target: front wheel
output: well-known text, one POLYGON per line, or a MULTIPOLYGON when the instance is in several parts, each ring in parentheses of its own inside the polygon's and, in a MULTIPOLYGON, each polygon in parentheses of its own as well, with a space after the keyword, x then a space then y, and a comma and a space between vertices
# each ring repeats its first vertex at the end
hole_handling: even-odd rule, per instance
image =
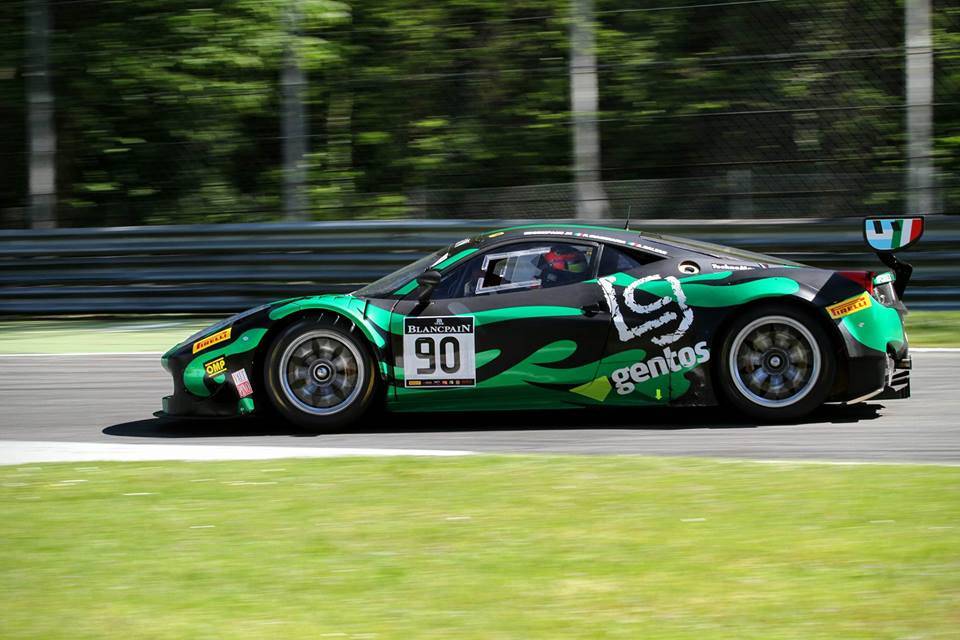
POLYGON ((819 322, 808 313, 788 307, 773 308, 766 306, 747 311, 733 323, 724 340, 718 375, 722 392, 738 409, 751 416, 765 421, 794 419, 804 416, 823 404, 830 392, 834 380, 836 360, 829 337, 819 322))
POLYGON ((302 428, 314 432, 323 432, 349 424, 357 420, 368 410, 375 399, 378 382, 375 361, 365 340, 355 332, 352 324, 338 317, 336 322, 321 319, 305 318, 289 326, 274 340, 267 354, 265 365, 265 381, 270 400, 281 415, 302 428))

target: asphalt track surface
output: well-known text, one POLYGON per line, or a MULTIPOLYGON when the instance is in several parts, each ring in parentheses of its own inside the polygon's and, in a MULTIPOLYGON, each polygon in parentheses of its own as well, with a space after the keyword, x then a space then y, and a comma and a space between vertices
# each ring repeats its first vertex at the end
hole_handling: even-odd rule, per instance
POLYGON ((278 421, 254 420, 178 421, 152 418, 163 395, 169 394, 173 383, 155 355, 0 356, 0 440, 30 441, 371 448, 453 450, 508 453, 619 454, 728 457, 744 459, 960 463, 960 389, 957 384, 960 352, 914 353, 913 396, 910 400, 874 402, 853 406, 828 405, 800 424, 758 425, 721 409, 639 409, 626 412, 572 411, 471 414, 406 414, 377 416, 348 432, 315 436, 300 433, 294 428, 278 421))

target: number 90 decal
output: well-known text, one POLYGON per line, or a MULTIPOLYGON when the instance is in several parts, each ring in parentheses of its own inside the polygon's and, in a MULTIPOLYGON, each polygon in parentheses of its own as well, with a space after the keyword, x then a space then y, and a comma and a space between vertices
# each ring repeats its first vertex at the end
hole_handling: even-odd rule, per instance
POLYGON ((443 316, 439 317, 409 317, 404 319, 403 359, 405 386, 420 388, 444 388, 474 386, 476 381, 475 362, 474 318, 470 316, 443 316))

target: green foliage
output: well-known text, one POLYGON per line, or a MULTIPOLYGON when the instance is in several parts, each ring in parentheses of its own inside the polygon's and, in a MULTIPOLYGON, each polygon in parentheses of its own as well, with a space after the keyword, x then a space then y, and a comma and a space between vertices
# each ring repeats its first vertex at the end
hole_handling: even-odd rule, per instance
POLYGON ((935 69, 935 100, 940 103, 935 109, 935 149, 936 161, 944 178, 943 191, 945 201, 955 207, 960 203, 960 133, 960 6, 942 2, 943 6, 936 12, 934 22, 935 69))
MULTIPOLYGON (((52 61, 57 110, 59 218, 62 225, 269 220, 279 217, 281 183, 280 74, 285 50, 295 50, 307 75, 309 202, 314 218, 401 216, 440 196, 468 189, 571 182, 568 48, 569 0, 447 0, 422 4, 401 0, 144 0, 137 2, 49 0, 54 22, 52 61), (300 31, 289 33, 287 15, 292 6, 300 13, 300 31)), ((635 6, 612 0, 596 0, 597 54, 601 103, 600 125, 604 180, 667 178, 726 180, 729 171, 745 169, 783 190, 797 190, 806 213, 852 214, 867 206, 892 211, 902 205, 904 159, 902 3, 861 0, 786 0, 728 5, 670 0, 635 6)), ((9 212, 26 204, 26 154, 23 67, 23 0, 0 5, 0 152, 5 170, 0 176, 0 225, 17 223, 9 212)), ((940 168, 949 176, 959 168, 960 11, 948 3, 935 2, 937 155, 940 168)), ((668 202, 688 200, 691 182, 680 180, 658 196, 668 202)), ((791 214, 776 199, 758 203, 761 213, 791 214)))

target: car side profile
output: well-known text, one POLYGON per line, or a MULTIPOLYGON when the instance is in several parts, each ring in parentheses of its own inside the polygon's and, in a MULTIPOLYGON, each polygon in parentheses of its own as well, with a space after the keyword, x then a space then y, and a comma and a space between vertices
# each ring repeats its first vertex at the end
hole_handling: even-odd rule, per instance
POLYGON ((911 269, 892 254, 917 242, 923 230, 923 218, 873 218, 864 221, 865 238, 891 270, 881 273, 826 270, 724 246, 624 229, 566 224, 542 224, 499 229, 453 243, 352 293, 309 296, 270 303, 225 319, 178 344, 162 356, 163 367, 174 376, 174 393, 164 398, 162 416, 223 417, 275 412, 304 429, 319 432, 350 426, 375 406, 392 411, 479 411, 526 409, 730 405, 759 420, 796 420, 826 402, 856 403, 873 397, 909 398, 910 359, 903 321, 907 311, 901 300, 911 269))

